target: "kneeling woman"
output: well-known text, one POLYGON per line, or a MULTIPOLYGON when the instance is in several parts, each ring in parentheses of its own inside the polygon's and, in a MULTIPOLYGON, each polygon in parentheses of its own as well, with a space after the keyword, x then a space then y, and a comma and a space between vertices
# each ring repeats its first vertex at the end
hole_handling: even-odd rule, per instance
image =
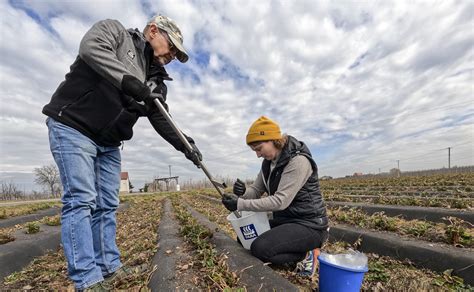
POLYGON ((261 169, 254 183, 246 188, 245 184, 239 180, 234 184, 233 194, 225 194, 222 202, 229 211, 254 211, 258 212, 273 211, 273 218, 270 222, 271 229, 258 237, 251 245, 251 251, 254 256, 265 262, 280 264, 300 262, 297 267, 301 275, 312 276, 315 268, 316 255, 314 250, 321 247, 328 236, 328 220, 326 214, 326 207, 320 192, 317 167, 307 146, 302 142, 291 136, 281 134, 278 124, 263 115, 251 125, 246 138, 246 142, 259 158, 264 157, 261 169), (269 196, 261 197, 266 192, 269 196))

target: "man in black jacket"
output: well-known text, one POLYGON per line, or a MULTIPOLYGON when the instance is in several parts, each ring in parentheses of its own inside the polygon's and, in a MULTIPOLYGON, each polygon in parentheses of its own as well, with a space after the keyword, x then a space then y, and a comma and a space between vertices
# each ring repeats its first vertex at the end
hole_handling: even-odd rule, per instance
POLYGON ((116 212, 119 202, 118 194, 120 182, 121 160, 119 146, 122 141, 131 139, 133 133, 132 128, 140 116, 147 116, 157 133, 198 166, 202 157, 193 140, 187 137, 193 147, 193 151, 188 151, 152 101, 158 97, 167 110, 166 100, 167 90, 164 80, 171 80, 163 66, 176 59, 183 63, 188 60, 188 55, 183 46, 183 38, 180 30, 173 20, 164 16, 155 16, 147 24, 143 32, 124 28, 117 20, 106 20, 98 22, 86 33, 81 42, 78 56, 50 101, 43 109, 43 113, 48 116, 47 121, 51 151, 59 169, 64 192, 62 199, 62 242, 68 265, 68 273, 78 290, 102 288, 128 271, 120 262, 120 254, 115 241, 116 231, 116 212), (152 81, 157 85, 151 93, 146 81, 152 81))

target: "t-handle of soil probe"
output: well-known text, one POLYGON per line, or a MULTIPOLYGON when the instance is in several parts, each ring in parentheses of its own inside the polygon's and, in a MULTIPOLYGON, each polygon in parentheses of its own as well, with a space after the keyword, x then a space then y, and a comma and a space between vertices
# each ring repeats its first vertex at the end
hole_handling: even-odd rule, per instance
MULTIPOLYGON (((155 104, 158 108, 160 112, 165 118, 186 148, 187 150, 192 152, 193 150, 192 146, 181 131, 177 126, 158 98, 155 98, 154 101, 155 104)), ((213 180, 212 176, 205 166, 202 161, 199 161, 200 167, 206 175, 221 196, 222 198, 224 194, 219 185, 213 180)), ((152 92, 157 85, 152 81, 148 81, 147 84, 152 92)), ((242 217, 238 211, 233 211, 234 215, 238 218, 242 217)))

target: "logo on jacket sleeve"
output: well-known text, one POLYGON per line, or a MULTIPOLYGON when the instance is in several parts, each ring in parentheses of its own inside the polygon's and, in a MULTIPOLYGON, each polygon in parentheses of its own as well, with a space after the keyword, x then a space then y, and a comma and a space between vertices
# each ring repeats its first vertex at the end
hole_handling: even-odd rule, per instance
POLYGON ((241 226, 240 228, 241 232, 243 235, 245 240, 248 240, 253 238, 258 237, 258 235, 254 225, 252 224, 248 224, 250 225, 241 226))
POLYGON ((133 60, 135 58, 135 54, 130 50, 128 50, 127 55, 133 60))

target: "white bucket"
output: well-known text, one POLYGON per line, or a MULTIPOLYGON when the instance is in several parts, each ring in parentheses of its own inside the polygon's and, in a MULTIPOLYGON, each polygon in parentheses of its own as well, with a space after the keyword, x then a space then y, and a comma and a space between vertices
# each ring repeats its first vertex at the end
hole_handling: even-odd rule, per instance
POLYGON ((242 244, 245 249, 250 250, 251 243, 260 235, 266 231, 270 230, 270 226, 266 212, 261 212, 241 211, 241 218, 237 218, 233 212, 227 216, 227 220, 231 223, 236 233, 242 244))

